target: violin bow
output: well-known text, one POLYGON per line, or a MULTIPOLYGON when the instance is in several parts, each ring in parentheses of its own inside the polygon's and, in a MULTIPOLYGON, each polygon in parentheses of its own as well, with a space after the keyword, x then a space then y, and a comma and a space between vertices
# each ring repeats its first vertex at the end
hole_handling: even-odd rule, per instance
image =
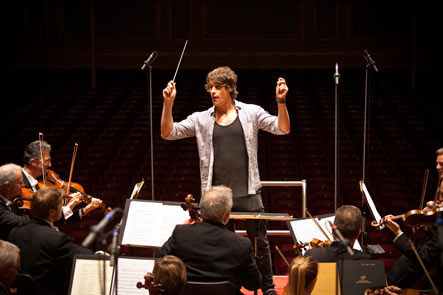
POLYGON ((76 157, 76 155, 78 148, 78 144, 76 143, 75 142, 74 147, 73 154, 71 164, 69 177, 68 184, 66 191, 66 194, 70 195, 70 189, 72 177, 74 165, 76 157))
POLYGON ((429 173, 429 169, 425 169, 424 179, 421 198, 419 209, 423 209, 424 204, 424 200, 426 192, 427 185, 429 173))
POLYGON ((308 215, 311 219, 316 225, 326 238, 328 241, 332 241, 330 239, 319 223, 317 221, 310 213, 306 207, 306 210, 305 210, 308 215))
POLYGON ((424 271, 428 279, 431 284, 434 291, 436 295, 438 295, 438 291, 434 283, 431 278, 429 273, 424 265, 424 264, 417 251, 411 239, 409 239, 409 243, 420 264, 424 271))
POLYGON ((42 173, 43 185, 46 186, 46 175, 44 167, 44 159, 43 155, 44 151, 44 146, 43 133, 41 132, 39 132, 40 149, 40 153, 42 166, 42 173))
POLYGON ((290 265, 288 261, 280 250, 278 246, 276 245, 275 244, 275 248, 284 261, 287 265, 287 266, 291 266, 290 265))

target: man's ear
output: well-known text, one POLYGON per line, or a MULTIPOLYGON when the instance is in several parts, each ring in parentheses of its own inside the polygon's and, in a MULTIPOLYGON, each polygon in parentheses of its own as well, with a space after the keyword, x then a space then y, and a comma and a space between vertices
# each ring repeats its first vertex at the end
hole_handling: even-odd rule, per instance
POLYGON ((51 217, 53 219, 55 216, 57 212, 58 211, 54 209, 50 209, 49 212, 48 217, 51 217))
POLYGON ((227 211, 223 217, 222 223, 225 225, 229 222, 230 215, 231 211, 229 209, 228 213, 227 211))

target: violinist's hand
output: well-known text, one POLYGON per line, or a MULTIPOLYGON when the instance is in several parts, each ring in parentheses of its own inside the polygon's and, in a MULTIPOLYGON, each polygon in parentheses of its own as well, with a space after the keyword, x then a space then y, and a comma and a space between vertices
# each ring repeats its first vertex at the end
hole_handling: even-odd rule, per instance
POLYGON ((394 216, 392 215, 388 215, 384 217, 383 221, 386 225, 396 236, 396 237, 402 233, 401 229, 398 223, 394 222, 391 218, 394 216))
POLYGON ((70 201, 67 206, 72 210, 80 203, 81 203, 82 197, 81 193, 80 192, 76 192, 69 195, 72 199, 70 201))
POLYGON ((163 91, 163 98, 165 102, 173 102, 176 96, 176 83, 172 81, 170 81, 167 85, 167 86, 163 91))
POLYGON ((383 289, 385 295, 394 295, 401 294, 401 288, 394 286, 388 286, 383 289))
POLYGON ((435 208, 439 208, 443 207, 443 203, 435 204, 435 202, 433 201, 429 201, 426 203, 426 207, 422 210, 425 212, 431 211, 437 209, 435 208))
POLYGON ((85 215, 89 213, 91 211, 101 206, 102 202, 102 200, 96 198, 92 198, 90 203, 83 209, 85 215))
POLYGON ((279 99, 285 99, 288 92, 288 88, 285 79, 280 77, 277 82, 276 91, 276 98, 279 99))

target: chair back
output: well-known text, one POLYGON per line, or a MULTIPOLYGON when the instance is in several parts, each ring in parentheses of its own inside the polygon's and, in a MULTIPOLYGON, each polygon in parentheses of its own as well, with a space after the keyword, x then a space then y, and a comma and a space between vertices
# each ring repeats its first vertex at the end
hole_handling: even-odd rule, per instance
POLYGON ((195 295, 199 294, 212 295, 234 295, 239 294, 239 290, 229 281, 212 282, 203 282, 187 281, 185 288, 184 295, 195 295))
POLYGON ((10 294, 25 295, 40 295, 41 293, 40 288, 30 274, 17 274, 16 278, 12 284, 10 290, 10 294))

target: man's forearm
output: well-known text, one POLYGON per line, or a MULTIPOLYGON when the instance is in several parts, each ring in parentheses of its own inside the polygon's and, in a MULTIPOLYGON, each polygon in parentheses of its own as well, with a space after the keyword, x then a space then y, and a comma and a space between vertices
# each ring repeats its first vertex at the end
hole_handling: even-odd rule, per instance
POLYGON ((173 128, 173 123, 172 108, 173 104, 171 103, 164 102, 163 104, 163 108, 161 120, 161 137, 164 139, 170 134, 173 128))
POLYGON ((286 104, 278 104, 278 125, 279 129, 285 133, 285 134, 289 134, 290 132, 290 120, 286 104))

